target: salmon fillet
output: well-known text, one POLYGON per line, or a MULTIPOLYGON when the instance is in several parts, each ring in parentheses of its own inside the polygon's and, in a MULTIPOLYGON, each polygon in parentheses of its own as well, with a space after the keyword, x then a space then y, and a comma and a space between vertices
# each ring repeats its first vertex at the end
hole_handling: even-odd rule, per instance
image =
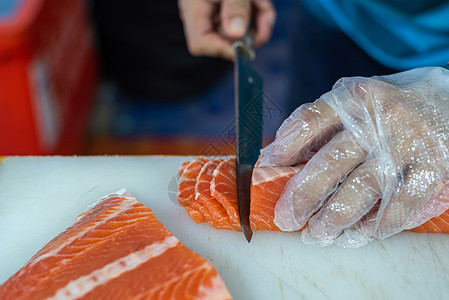
MULTIPOLYGON (((253 231, 267 230, 270 231, 281 231, 273 222, 274 218, 274 207, 280 196, 285 185, 290 178, 302 169, 302 165, 297 167, 254 167, 252 180, 251 191, 250 226, 253 231)), ((211 194, 224 208, 230 220, 232 229, 241 231, 238 208, 236 181, 236 165, 235 158, 230 158, 221 162, 217 167, 213 173, 213 177, 210 183, 211 194)), ((408 231, 420 233, 444 233, 449 234, 449 210, 439 216, 433 218, 421 225, 408 231)), ((229 229, 228 224, 219 222, 212 227, 219 229, 229 229)), ((190 162, 184 162, 180 169, 185 167, 190 162)), ((213 215, 213 210, 208 212, 213 215)), ((189 193, 193 193, 191 189, 189 193)))
POLYGON ((231 297, 224 283, 212 265, 197 254, 180 243, 156 218, 149 208, 141 204, 130 194, 123 192, 107 196, 92 208, 78 217, 76 223, 57 236, 28 261, 26 265, 0 286, 0 299, 173 299, 230 299, 231 297))

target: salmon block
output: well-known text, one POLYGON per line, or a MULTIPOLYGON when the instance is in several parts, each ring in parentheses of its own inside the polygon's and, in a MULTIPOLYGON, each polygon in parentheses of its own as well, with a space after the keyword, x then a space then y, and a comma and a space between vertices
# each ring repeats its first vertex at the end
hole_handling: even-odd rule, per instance
MULTIPOLYGON (((290 178, 302 169, 303 165, 296 167, 255 167, 253 171, 251 191, 250 223, 252 231, 259 231, 263 230, 274 231, 281 231, 274 223, 274 208, 282 193, 284 187, 290 178)), ((210 195, 222 205, 215 208, 209 207, 208 215, 218 214, 224 221, 227 214, 231 224, 231 228, 227 222, 217 220, 213 227, 217 229, 230 229, 241 231, 238 209, 237 191, 236 182, 236 165, 235 158, 229 158, 219 163, 213 172, 212 180, 210 182, 210 195), (226 212, 223 216, 223 207, 226 212)), ((422 233, 444 233, 449 234, 449 210, 439 216, 433 218, 421 225, 408 231, 422 233)), ((196 198, 195 205, 199 211, 204 204, 196 198)), ((184 162, 179 170, 185 171, 191 162, 184 162)), ((202 185, 206 185, 205 181, 209 180, 211 177, 201 177, 202 185)), ((190 200, 194 195, 194 190, 190 189, 185 195, 190 193, 190 200)), ((440 197, 448 197, 449 189, 440 197)), ((204 222, 192 217, 197 223, 204 222)), ((193 180, 198 182, 198 176, 193 180)), ((185 210, 189 211, 188 206, 185 210)))
POLYGON ((173 299, 232 299, 222 279, 212 265, 196 253, 182 245, 156 218, 149 208, 141 204, 128 193, 122 191, 104 198, 92 208, 78 217, 76 223, 57 236, 27 262, 25 266, 0 286, 0 299, 173 299))

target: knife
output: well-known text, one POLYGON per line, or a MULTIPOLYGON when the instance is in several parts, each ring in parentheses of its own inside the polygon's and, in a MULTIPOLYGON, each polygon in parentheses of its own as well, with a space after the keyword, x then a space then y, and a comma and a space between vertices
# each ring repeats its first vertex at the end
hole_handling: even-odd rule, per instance
POLYGON ((262 128, 263 122, 262 107, 263 103, 262 80, 261 76, 254 71, 251 64, 255 57, 255 53, 253 48, 251 35, 247 34, 243 40, 234 42, 233 47, 235 55, 234 71, 235 75, 235 85, 236 131, 236 153, 237 171, 236 175, 238 206, 240 219, 242 230, 248 242, 250 242, 253 234, 251 229, 249 220, 250 210, 250 189, 252 173, 253 168, 259 156, 262 143, 262 128))

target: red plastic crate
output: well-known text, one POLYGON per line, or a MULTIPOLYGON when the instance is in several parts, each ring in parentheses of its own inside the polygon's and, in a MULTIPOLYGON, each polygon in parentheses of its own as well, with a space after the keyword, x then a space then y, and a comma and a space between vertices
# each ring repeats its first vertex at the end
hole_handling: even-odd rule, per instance
POLYGON ((87 17, 86 1, 76 0, 23 0, 18 2, 18 6, 10 16, 0 18, 0 155, 76 154, 81 148, 89 114, 98 81, 98 76, 92 29, 87 17))

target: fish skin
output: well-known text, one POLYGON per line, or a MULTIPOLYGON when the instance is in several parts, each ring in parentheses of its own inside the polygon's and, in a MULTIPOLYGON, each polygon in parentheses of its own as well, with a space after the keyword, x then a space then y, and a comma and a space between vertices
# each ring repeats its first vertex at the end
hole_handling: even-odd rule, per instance
POLYGON ((131 195, 116 195, 108 196, 92 208, 70 227, 53 239, 29 260, 25 266, 0 286, 0 299, 157 299, 231 299, 229 292, 213 266, 196 253, 182 245, 156 218, 149 208, 141 204, 131 195))

